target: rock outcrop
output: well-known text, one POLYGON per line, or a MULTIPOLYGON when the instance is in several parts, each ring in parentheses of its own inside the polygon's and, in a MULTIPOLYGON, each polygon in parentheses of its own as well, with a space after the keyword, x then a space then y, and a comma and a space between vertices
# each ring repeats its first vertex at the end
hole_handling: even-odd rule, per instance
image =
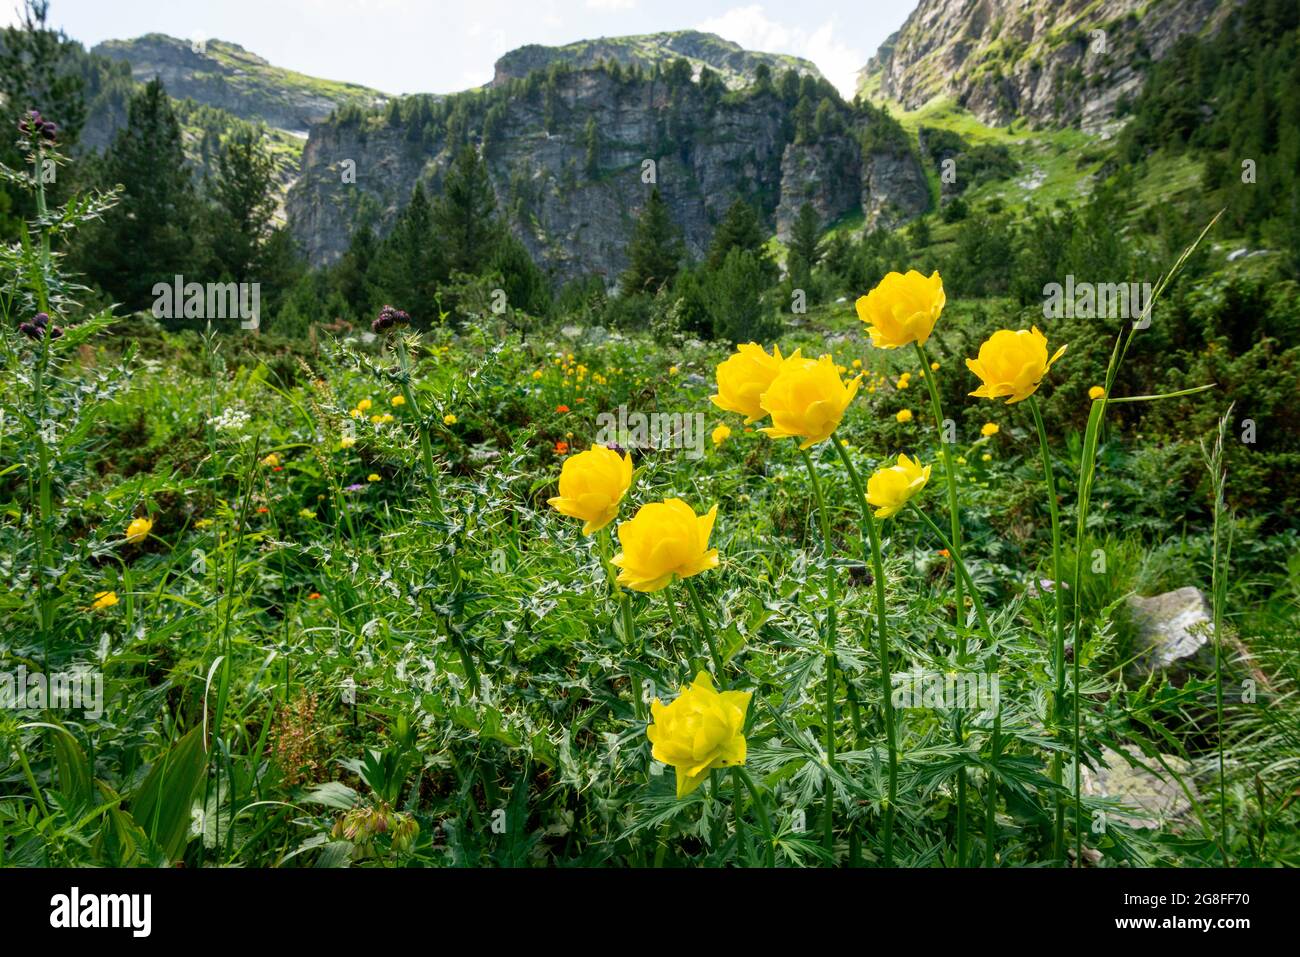
POLYGON ((766 66, 774 76, 791 68, 799 74, 822 78, 819 69, 809 60, 789 55, 751 51, 713 34, 696 31, 677 31, 644 35, 584 40, 561 46, 526 45, 506 53, 495 64, 493 84, 498 85, 559 63, 578 69, 594 68, 604 63, 616 63, 624 67, 637 66, 647 71, 678 58, 687 60, 696 76, 704 66, 717 72, 729 88, 740 88, 755 83, 759 66, 766 66))
POLYGON ((1143 675, 1158 671, 1178 675, 1194 663, 1205 662, 1212 629, 1211 609, 1204 595, 1196 587, 1188 586, 1150 597, 1130 596, 1125 603, 1137 629, 1133 668, 1136 674, 1143 675))
POLYGON ((900 30, 886 42, 859 74, 859 88, 868 95, 898 102, 912 110, 936 96, 947 96, 988 123, 1003 124, 1022 117, 1036 123, 1076 124, 1095 129, 1112 118, 1120 101, 1140 88, 1146 63, 1162 58, 1182 35, 1213 32, 1238 0, 921 0, 900 30))
POLYGON ((368 208, 382 234, 390 226, 418 181, 435 194, 458 146, 466 141, 482 151, 502 212, 515 233, 557 281, 597 274, 612 286, 626 265, 625 248, 636 217, 651 191, 650 170, 693 257, 703 256, 717 223, 735 198, 750 200, 771 228, 787 225, 804 201, 812 203, 825 223, 860 210, 870 224, 902 222, 925 210, 930 197, 918 158, 898 136, 873 135, 888 117, 846 105, 826 87, 835 132, 815 138, 811 145, 796 144, 797 107, 768 84, 728 93, 689 79, 672 82, 661 75, 599 69, 536 72, 482 94, 461 94, 446 101, 448 122, 431 121, 423 130, 381 112, 316 125, 304 151, 301 177, 289 195, 288 212, 292 229, 314 265, 331 262, 345 251, 357 212, 368 208), (356 165, 356 183, 345 183, 341 172, 347 160, 356 165))

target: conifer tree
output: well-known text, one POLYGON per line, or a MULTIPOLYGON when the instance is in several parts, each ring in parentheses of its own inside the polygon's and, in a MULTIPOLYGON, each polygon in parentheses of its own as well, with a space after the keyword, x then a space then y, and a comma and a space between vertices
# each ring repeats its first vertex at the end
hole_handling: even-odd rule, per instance
POLYGON ((474 148, 468 145, 461 148, 446 176, 442 194, 433 207, 432 218, 435 232, 444 246, 447 266, 451 271, 476 274, 489 262, 503 233, 502 227, 496 216, 496 200, 485 165, 474 148))
POLYGON ((684 247, 678 230, 671 218, 667 205, 656 187, 651 193, 648 201, 636 225, 628 249, 629 264, 621 283, 623 294, 653 293, 674 278, 684 255, 684 247))

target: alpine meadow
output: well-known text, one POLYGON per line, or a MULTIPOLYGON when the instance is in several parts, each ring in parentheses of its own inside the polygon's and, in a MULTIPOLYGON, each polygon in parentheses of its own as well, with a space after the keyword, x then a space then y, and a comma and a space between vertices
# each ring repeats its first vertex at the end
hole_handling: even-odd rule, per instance
MULTIPOLYGON (((0 859, 3 868, 366 869, 1289 869, 1300 866, 1300 10, 1297 0, 928 0, 895 4, 896 33, 870 41, 843 3, 836 43, 819 48, 816 17, 777 4, 564 3, 564 24, 484 55, 481 85, 455 92, 384 92, 357 63, 399 53, 358 46, 329 80, 247 35, 104 37, 92 4, 28 0, 0 33, 0 859), (723 33, 743 15, 786 23, 761 51, 723 33), (852 75, 823 48, 861 54, 852 75)), ((123 4, 122 22, 221 24, 220 4, 123 4)), ((270 0, 244 9, 294 7, 309 29, 346 39, 349 20, 270 0)), ((486 36, 447 25, 437 44, 488 50, 486 36)), ((1042 874, 1042 893, 1068 898, 1067 874, 1042 874)), ((397 0, 366 12, 403 31, 397 0)), ((1220 876, 1197 890, 1240 890, 1220 876)))

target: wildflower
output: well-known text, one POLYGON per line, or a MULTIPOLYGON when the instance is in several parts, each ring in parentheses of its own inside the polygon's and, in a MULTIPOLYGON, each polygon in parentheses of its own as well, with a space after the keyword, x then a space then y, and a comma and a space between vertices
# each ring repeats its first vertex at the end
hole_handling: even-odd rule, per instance
POLYGON ((860 383, 860 376, 845 384, 836 372, 831 356, 823 356, 817 360, 806 359, 796 355, 782 363, 780 371, 760 398, 762 408, 770 414, 773 425, 761 430, 773 438, 793 437, 801 439, 800 449, 805 449, 829 437, 839 424, 860 383))
POLYGON ((125 540, 129 543, 137 543, 146 539, 150 533, 153 524, 150 519, 142 517, 137 517, 130 522, 125 533, 125 540))
POLYGON ((561 404, 556 406, 556 413, 568 413, 571 409, 566 405, 561 404))
POLYGON ((666 706, 656 697, 651 705, 652 719, 646 733, 652 744, 652 757, 675 768, 676 775, 676 793, 679 800, 696 790, 713 769, 744 764, 746 759, 746 743, 743 730, 751 693, 743 691, 716 692, 709 674, 700 670, 691 686, 682 688, 677 698, 666 706))
POLYGON ((861 359, 855 358, 852 362, 852 367, 855 369, 862 369, 862 363, 861 359))
POLYGON ((261 464, 268 467, 274 467, 280 465, 280 460, 277 454, 273 452, 264 457, 261 461, 261 464))
POLYGON ((905 408, 897 412, 895 418, 900 423, 907 423, 913 421, 913 412, 909 409, 905 408))
POLYGON ((719 565, 718 549, 709 549, 708 542, 717 513, 716 505, 705 515, 697 516, 690 506, 680 499, 672 498, 644 505, 632 519, 619 525, 618 536, 622 550, 611 562, 621 570, 616 581, 636 591, 651 592, 665 588, 674 577, 688 578, 719 565))
POLYGON ((557 455, 563 456, 569 454, 569 445, 567 441, 560 440, 555 443, 554 450, 557 455))
POLYGON ((543 374, 541 370, 535 370, 532 374, 532 378, 535 380, 539 380, 543 378, 543 374))
POLYGON ((1089 389, 1088 394, 1089 399, 1094 401, 1105 396, 1105 391, 1103 387, 1094 385, 1089 389))
POLYGON ((903 372, 896 381, 896 388, 901 389, 906 389, 910 387, 910 378, 911 374, 908 372, 903 372))
POLYGON ((310 592, 307 597, 308 600, 318 600, 323 596, 318 592, 310 592))
POLYGON ((930 476, 931 466, 922 466, 917 462, 900 453, 896 465, 878 470, 869 477, 867 485, 867 502, 876 508, 875 517, 883 519, 893 516, 903 509, 910 499, 924 488, 930 476))
POLYGON ((938 550, 937 554, 944 558, 950 558, 950 553, 947 548, 943 548, 938 550))
POLYGON ((340 445, 342 449, 348 449, 353 447, 356 442, 355 436, 349 435, 343 435, 340 440, 340 445))
POLYGON ((984 462, 990 462, 992 459, 992 454, 986 453, 981 456, 981 460, 984 462))
POLYGON ((895 272, 888 273, 871 292, 857 300, 855 306, 859 319, 868 325, 868 329, 873 345, 882 348, 896 348, 914 343, 925 345, 946 302, 940 275, 936 270, 929 278, 912 269, 906 275, 895 272))
POLYGON ((372 483, 381 481, 381 476, 376 473, 370 473, 367 477, 367 481, 372 483))
POLYGON ((119 601, 115 591, 102 591, 95 593, 90 609, 93 610, 99 610, 116 605, 119 601))
POLYGON ((410 318, 408 314, 389 305, 383 305, 376 319, 372 321, 372 331, 378 333, 389 329, 397 325, 409 324, 410 318))
POLYGON ((203 518, 194 522, 194 527, 201 530, 210 527, 213 523, 212 519, 207 518, 203 518))
POLYGON ((345 491, 352 493, 355 493, 361 491, 367 487, 363 484, 359 483, 353 483, 346 487, 345 491))
POLYGON ((1034 393, 1051 366, 1067 349, 1063 345, 1049 360, 1048 355, 1048 340, 1035 326, 1028 331, 998 330, 980 346, 978 358, 965 360, 968 368, 981 379, 982 385, 969 395, 993 399, 1008 396, 1007 404, 1022 401, 1034 393))
POLYGON ((311 509, 305 507, 299 510, 299 516, 305 519, 311 520, 316 518, 316 513, 311 509))
POLYGON ((986 422, 981 428, 981 435, 985 437, 989 437, 996 434, 1001 430, 998 424, 991 422, 986 422))
POLYGON ((675 365, 669 367, 668 374, 673 376, 677 375, 678 371, 678 367, 675 365))
MULTIPOLYGON (((784 362, 778 346, 773 348, 773 355, 768 355, 760 345, 751 342, 737 347, 737 351, 717 366, 718 394, 711 397, 711 401, 723 410, 744 415, 747 426, 768 414, 759 400, 780 371, 784 362)), ((797 350, 790 360, 799 358, 797 350)))
POLYGON ((372 406, 372 402, 368 397, 359 401, 356 406, 356 409, 363 413, 369 410, 372 406))
POLYGON ((258 514, 266 514, 269 512, 269 508, 265 506, 259 506, 256 510, 258 514))
POLYGON ((719 446, 731 436, 732 430, 724 424, 718 426, 712 431, 711 436, 714 446, 719 446))
POLYGON ((364 414, 362 409, 357 408, 353 408, 349 413, 352 418, 357 419, 362 418, 364 414))
POLYGON ((956 459, 956 463, 960 465, 966 465, 967 461, 964 456, 960 456, 956 459))
POLYGON ((930 369, 933 371, 938 371, 940 368, 940 364, 937 360, 930 363, 930 369))
POLYGON ((443 416, 443 421, 444 425, 451 426, 457 424, 458 418, 453 414, 449 413, 443 416))
POLYGON ((400 394, 390 397, 390 405, 394 407, 399 407, 407 403, 404 396, 400 394))
MULTIPOLYGON (((590 535, 607 526, 617 516, 620 504, 630 487, 633 475, 632 461, 629 453, 620 453, 601 445, 594 446, 567 459, 562 467, 559 482, 559 495, 549 499, 548 504, 563 515, 584 520, 582 534, 590 535)), ((560 455, 568 452, 568 443, 557 443, 556 450, 560 455)))

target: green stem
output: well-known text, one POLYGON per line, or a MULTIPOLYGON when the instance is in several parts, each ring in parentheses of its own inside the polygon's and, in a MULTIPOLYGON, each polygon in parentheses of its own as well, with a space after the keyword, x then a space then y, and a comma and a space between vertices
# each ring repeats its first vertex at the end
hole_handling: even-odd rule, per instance
POLYGON ((427 479, 430 497, 437 512, 441 515, 441 504, 438 489, 438 474, 435 466, 429 430, 424 420, 411 384, 411 366, 404 337, 400 333, 395 336, 396 347, 401 373, 399 380, 402 393, 416 419, 423 461, 427 479))
POLYGON ((825 746, 828 764, 825 789, 824 847, 828 855, 833 854, 834 840, 834 796, 831 772, 835 765, 836 754, 834 693, 837 681, 836 652, 836 616, 837 586, 832 558, 833 547, 825 501, 813 461, 807 450, 801 448, 800 453, 807 469, 814 492, 823 542, 824 558, 826 566, 827 613, 824 639, 826 666, 825 693, 825 746))
POLYGON ((862 525, 867 534, 872 569, 877 620, 878 654, 880 661, 880 690, 886 730, 888 761, 888 796, 884 811, 884 865, 893 866, 893 844, 898 772, 896 722, 892 694, 884 571, 879 532, 865 495, 864 487, 847 451, 840 440, 833 441, 848 474, 861 508, 862 525))
MULTIPOLYGON (((1055 610, 1055 629, 1053 649, 1054 694, 1049 713, 1049 726, 1056 728, 1061 714, 1065 697, 1065 614, 1061 562, 1061 529, 1053 466, 1045 427, 1041 415, 1036 395, 1030 395, 1029 406, 1038 435, 1050 514, 1053 556, 1053 590, 1055 610)), ((1059 753, 1054 753, 1051 765, 1052 780, 1058 787, 1055 796, 1055 820, 1053 836, 1054 856, 1059 863, 1064 864, 1064 802, 1059 788, 1062 778, 1062 760, 1059 753)))
MULTIPOLYGON (((923 346, 918 342, 914 342, 915 350, 922 367, 921 371, 928 388, 935 425, 945 469, 952 543, 958 550, 962 542, 957 490, 957 479, 950 448, 943 435, 944 421, 936 377, 923 346)), ((957 851, 959 866, 965 866, 967 854, 966 775, 964 766, 959 770, 957 782, 958 792, 957 851)), ((955 580, 956 628, 958 643, 958 665, 963 664, 966 656, 966 615, 962 581, 959 575, 955 580)), ((959 747, 964 745, 960 711, 954 714, 954 740, 959 747)))
POLYGON ((775 867, 775 843, 769 817, 761 794, 749 773, 743 765, 737 765, 732 768, 735 773, 743 782, 750 793, 760 829, 764 837, 765 855, 769 867, 775 867))
POLYGON ((708 618, 694 582, 690 577, 684 580, 693 607, 700 623, 701 631, 707 646, 718 686, 722 690, 726 689, 727 683, 723 670, 723 664, 718 654, 712 626, 708 618))
MULTIPOLYGON (((633 654, 634 631, 630 603, 627 593, 618 585, 611 561, 611 534, 608 527, 595 532, 602 565, 612 592, 618 600, 622 622, 625 652, 633 654)), ((640 720, 643 716, 643 706, 637 680, 634 675, 630 675, 634 715, 640 720)))

